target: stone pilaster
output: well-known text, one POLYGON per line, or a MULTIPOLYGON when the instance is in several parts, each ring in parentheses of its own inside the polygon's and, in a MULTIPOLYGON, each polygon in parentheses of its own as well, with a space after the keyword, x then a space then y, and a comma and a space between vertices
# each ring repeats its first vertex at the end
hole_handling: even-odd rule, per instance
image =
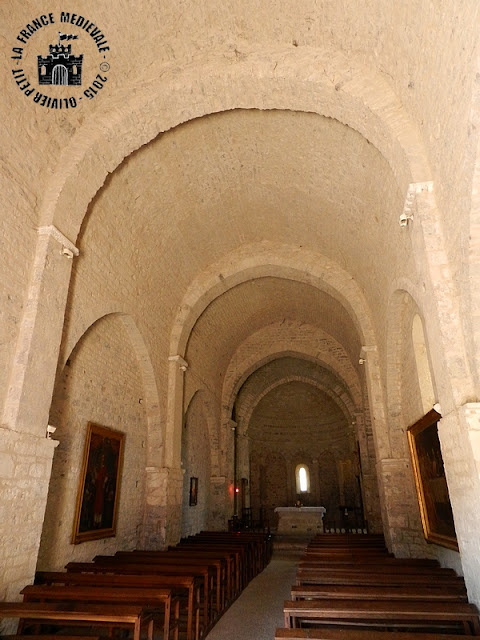
POLYGON ((478 506, 480 491, 480 403, 467 403, 440 419, 438 426, 438 430, 449 493, 454 518, 456 534, 459 547, 464 575, 470 601, 480 605, 480 587, 478 583, 480 572, 480 513, 478 506))
POLYGON ((165 438, 165 466, 171 468, 180 467, 181 457, 181 442, 183 422, 184 382, 184 374, 188 367, 187 362, 179 355, 173 355, 168 358, 169 364, 167 395, 166 429, 165 438))
POLYGON ((0 428, 0 493, 2 500, 0 507, 0 538, 2 542, 0 546, 0 599, 18 599, 20 590, 34 578, 38 553, 43 524, 54 450, 58 442, 47 438, 45 432, 42 438, 29 433, 21 433, 8 429, 0 428))
POLYGON ((425 555, 425 544, 421 525, 420 516, 410 459, 383 459, 376 465, 380 483, 383 489, 382 516, 385 536, 389 547, 397 556, 402 557, 425 555))
POLYGON ((46 437, 46 433, 61 340, 73 256, 78 254, 76 247, 54 226, 40 228, 31 278, 9 381, 0 430, 0 493, 2 500, 0 507, 0 568, 0 598, 17 598, 21 588, 32 581, 35 571, 44 518, 55 443, 46 437))
POLYGON ((210 517, 208 526, 213 530, 226 530, 228 523, 228 515, 231 511, 231 508, 229 504, 228 487, 227 477, 223 476, 212 476, 210 479, 210 494, 209 498, 210 502, 209 507, 210 517))
POLYGON ((42 438, 47 425, 59 352, 73 256, 78 254, 77 248, 54 227, 50 226, 39 229, 33 272, 23 317, 3 413, 3 426, 17 431, 33 433, 42 438))
POLYGON ((184 472, 182 468, 146 467, 146 496, 144 522, 143 549, 158 549, 178 543, 181 535, 181 525, 183 476, 184 472))

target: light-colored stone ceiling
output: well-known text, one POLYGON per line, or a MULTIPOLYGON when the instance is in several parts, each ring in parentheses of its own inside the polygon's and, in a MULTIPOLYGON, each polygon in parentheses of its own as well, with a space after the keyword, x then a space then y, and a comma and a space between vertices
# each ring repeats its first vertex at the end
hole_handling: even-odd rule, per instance
POLYGON ((348 423, 336 403, 323 392, 301 381, 292 381, 278 387, 269 392, 259 403, 252 414, 248 434, 249 438, 269 443, 272 447, 281 446, 285 441, 294 442, 298 444, 311 442, 313 436, 316 447, 331 446, 335 443, 343 443, 343 446, 352 451, 354 447, 353 429, 348 423))
POLYGON ((276 278, 259 278, 235 287, 216 299, 205 311, 193 329, 186 354, 186 358, 192 368, 211 362, 211 374, 215 380, 223 372, 233 354, 235 347, 256 331, 276 321, 296 320, 322 329, 340 343, 351 357, 352 362, 357 361, 361 345, 352 322, 341 305, 330 296, 311 286, 293 281, 276 278))
MULTIPOLYGON (((132 289, 132 314, 142 318, 143 332, 159 345, 166 343, 178 305, 193 280, 213 263, 239 247, 266 240, 316 252, 327 257, 352 276, 363 291, 371 308, 381 310, 387 304, 389 279, 406 271, 415 272, 408 239, 397 222, 404 203, 388 166, 377 150, 356 132, 334 120, 306 113, 274 111, 248 111, 236 110, 198 119, 168 132, 134 154, 112 175, 91 206, 80 237, 81 256, 75 264, 75 286, 71 293, 72 304, 88 297, 91 318, 103 312, 95 305, 96 291, 92 289, 92 279, 100 278, 114 299, 124 299, 124 289, 132 289)), ((271 294, 275 305, 285 297, 280 290, 278 295, 271 294)), ((289 305, 296 298, 288 294, 289 305)))
POLYGON ((353 404, 347 387, 333 372, 316 362, 300 356, 281 356, 257 368, 245 381, 239 391, 235 403, 236 419, 244 428, 248 428, 248 421, 254 408, 265 394, 273 388, 293 379, 301 380, 321 389, 328 389, 330 395, 344 411, 344 413, 350 412, 348 416, 348 421, 353 422, 352 410, 353 404))

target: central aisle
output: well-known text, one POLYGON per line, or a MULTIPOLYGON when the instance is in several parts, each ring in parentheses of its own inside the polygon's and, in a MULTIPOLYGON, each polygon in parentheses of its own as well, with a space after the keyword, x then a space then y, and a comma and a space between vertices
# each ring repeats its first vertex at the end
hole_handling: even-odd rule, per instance
POLYGON ((251 582, 206 637, 206 640, 273 640, 275 635, 275 628, 283 626, 283 601, 290 599, 290 590, 295 581, 296 570, 300 554, 288 554, 277 553, 263 572, 255 578, 251 582))

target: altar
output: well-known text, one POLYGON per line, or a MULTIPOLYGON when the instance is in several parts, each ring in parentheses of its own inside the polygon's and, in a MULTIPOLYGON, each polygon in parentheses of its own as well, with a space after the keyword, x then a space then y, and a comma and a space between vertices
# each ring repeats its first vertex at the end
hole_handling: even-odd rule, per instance
POLYGON ((277 533, 281 534, 306 535, 314 535, 324 532, 323 521, 323 517, 327 510, 323 507, 305 507, 277 507, 273 510, 278 514, 278 524, 277 533))

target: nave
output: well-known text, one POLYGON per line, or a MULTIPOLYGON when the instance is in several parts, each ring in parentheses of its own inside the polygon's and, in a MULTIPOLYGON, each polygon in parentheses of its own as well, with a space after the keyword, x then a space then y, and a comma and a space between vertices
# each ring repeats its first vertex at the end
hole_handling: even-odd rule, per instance
POLYGON ((289 552, 282 550, 275 551, 269 564, 260 575, 251 582, 240 596, 225 613, 208 635, 206 640, 232 640, 234 631, 235 640, 273 640, 275 628, 283 626, 283 601, 289 599, 291 586, 294 582, 300 556, 300 552, 289 552))
POLYGON ((480 624, 477 606, 468 602, 464 578, 430 558, 397 558, 387 550, 383 536, 368 534, 345 535, 319 534, 295 554, 286 544, 273 554, 274 540, 266 533, 203 531, 164 551, 120 551, 113 555, 96 555, 91 562, 69 562, 62 572, 37 571, 35 585, 22 588, 23 602, 0 602, 0 618, 20 619, 16 635, 2 636, 6 640, 71 640, 72 632, 77 639, 96 640, 104 637, 137 640, 236 640, 407 640, 454 640, 466 636, 480 636, 480 624))
POLYGON ((429 559, 398 559, 388 552, 381 536, 363 536, 318 536, 297 556, 283 552, 274 553, 271 563, 247 588, 210 633, 207 640, 230 640, 233 628, 238 639, 278 640, 447 640, 480 634, 480 626, 476 607, 468 603, 463 579, 429 559))

